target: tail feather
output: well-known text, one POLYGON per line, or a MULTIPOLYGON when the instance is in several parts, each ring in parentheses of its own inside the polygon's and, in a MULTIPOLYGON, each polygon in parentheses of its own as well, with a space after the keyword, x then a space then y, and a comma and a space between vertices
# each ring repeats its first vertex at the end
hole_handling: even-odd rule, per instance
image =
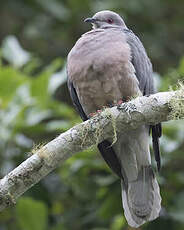
POLYGON ((151 167, 151 160, 149 146, 149 126, 144 125, 136 129, 127 131, 122 133, 118 133, 117 138, 117 142, 113 145, 113 149, 116 155, 119 160, 121 167, 121 173, 123 178, 121 183, 122 185, 122 199, 125 216, 129 225, 133 227, 138 227, 148 221, 150 221, 158 217, 161 207, 161 199, 160 194, 159 187, 157 182, 153 171, 151 167))
POLYGON ((153 171, 150 166, 143 166, 139 173, 137 180, 128 183, 128 189, 125 189, 125 188, 122 181, 122 200, 124 209, 124 213, 126 218, 129 225, 133 227, 138 227, 143 224, 147 221, 149 221, 153 220, 159 216, 159 214, 161 207, 161 200, 159 188, 158 184, 154 175, 153 171))

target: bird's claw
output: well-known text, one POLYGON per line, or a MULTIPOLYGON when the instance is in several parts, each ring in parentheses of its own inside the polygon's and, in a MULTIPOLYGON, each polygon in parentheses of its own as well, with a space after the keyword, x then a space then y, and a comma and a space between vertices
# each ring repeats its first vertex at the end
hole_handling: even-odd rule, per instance
POLYGON ((118 101, 117 105, 121 105, 123 102, 122 98, 121 100, 118 101))
POLYGON ((88 117, 91 118, 98 114, 102 112, 102 110, 97 110, 97 111, 89 114, 88 117))

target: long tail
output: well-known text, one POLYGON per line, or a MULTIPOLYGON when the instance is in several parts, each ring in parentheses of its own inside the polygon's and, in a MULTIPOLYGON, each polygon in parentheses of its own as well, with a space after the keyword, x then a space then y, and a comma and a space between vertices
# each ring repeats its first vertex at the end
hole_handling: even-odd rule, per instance
POLYGON ((115 152, 120 161, 123 179, 121 183, 122 187, 122 200, 124 211, 125 216, 129 225, 133 227, 138 227, 148 221, 153 220, 158 217, 161 207, 161 200, 159 187, 157 182, 153 171, 151 167, 151 161, 149 149, 149 126, 143 126, 138 129, 121 134, 118 135, 118 141, 112 146, 115 152))
POLYGON ((156 219, 159 215, 159 214, 161 207, 161 200, 159 187, 155 177, 153 171, 150 166, 144 166, 140 171, 138 177, 135 181, 129 182, 127 188, 127 190, 122 181, 122 199, 124 211, 125 216, 129 225, 133 227, 138 227, 148 221, 150 221, 156 219))

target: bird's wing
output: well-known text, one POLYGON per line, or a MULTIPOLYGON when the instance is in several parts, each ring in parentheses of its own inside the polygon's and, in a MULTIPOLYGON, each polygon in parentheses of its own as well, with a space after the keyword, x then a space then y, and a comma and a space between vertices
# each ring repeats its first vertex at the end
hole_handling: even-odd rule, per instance
POLYGON ((74 87, 72 82, 69 80, 69 76, 68 78, 68 83, 67 81, 69 92, 70 92, 70 96, 74 105, 78 112, 82 120, 84 121, 88 120, 88 118, 83 109, 81 104, 80 103, 77 93, 74 87))
MULTIPOLYGON (((136 74, 136 76, 139 81, 139 87, 143 95, 149 95, 154 93, 155 91, 153 81, 153 74, 152 65, 141 42, 137 36, 130 30, 126 29, 124 29, 127 38, 127 42, 129 45, 131 49, 132 59, 132 63, 134 66, 136 74)), ((161 137, 162 133, 161 123, 158 124, 150 126, 151 131, 152 129, 152 134, 153 150, 156 162, 157 162, 157 166, 158 170, 160 170, 161 164, 160 152, 159 145, 159 138, 161 137)))
POLYGON ((153 75, 152 66, 152 65, 141 42, 139 39, 131 30, 125 29, 124 32, 126 35, 127 42, 129 45, 131 49, 132 60, 132 64, 134 65, 135 70, 137 79, 139 80, 139 87, 143 95, 149 95, 155 92, 154 88, 153 79, 152 73, 153 75))
MULTIPOLYGON (((102 156, 108 165, 113 171, 116 174, 121 178, 123 179, 121 172, 121 166, 117 157, 112 147, 110 142, 106 140, 105 140, 98 144, 98 148, 102 156)), ((76 91, 74 87, 72 82, 70 80, 68 74, 68 83, 67 81, 68 87, 72 101, 80 116, 83 121, 89 120, 83 109, 76 91)))

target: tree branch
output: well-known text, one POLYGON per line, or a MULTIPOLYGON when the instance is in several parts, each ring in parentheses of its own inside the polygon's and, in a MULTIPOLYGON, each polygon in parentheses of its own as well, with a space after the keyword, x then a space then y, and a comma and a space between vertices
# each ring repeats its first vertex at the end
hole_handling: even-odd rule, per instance
POLYGON ((116 131, 123 131, 131 129, 135 129, 142 124, 153 124, 177 118, 182 119, 184 116, 184 90, 177 90, 179 91, 159 93, 146 97, 139 97, 133 100, 115 107, 106 109, 89 120, 78 125, 63 133, 53 140, 41 148, 33 155, 22 163, 2 179, 0 181, 0 210, 2 210, 8 206, 15 203, 17 198, 30 188, 67 159, 78 152, 86 149, 106 139, 115 137, 116 131), (180 110, 178 113, 176 103, 183 105, 183 110, 179 105, 180 110))

